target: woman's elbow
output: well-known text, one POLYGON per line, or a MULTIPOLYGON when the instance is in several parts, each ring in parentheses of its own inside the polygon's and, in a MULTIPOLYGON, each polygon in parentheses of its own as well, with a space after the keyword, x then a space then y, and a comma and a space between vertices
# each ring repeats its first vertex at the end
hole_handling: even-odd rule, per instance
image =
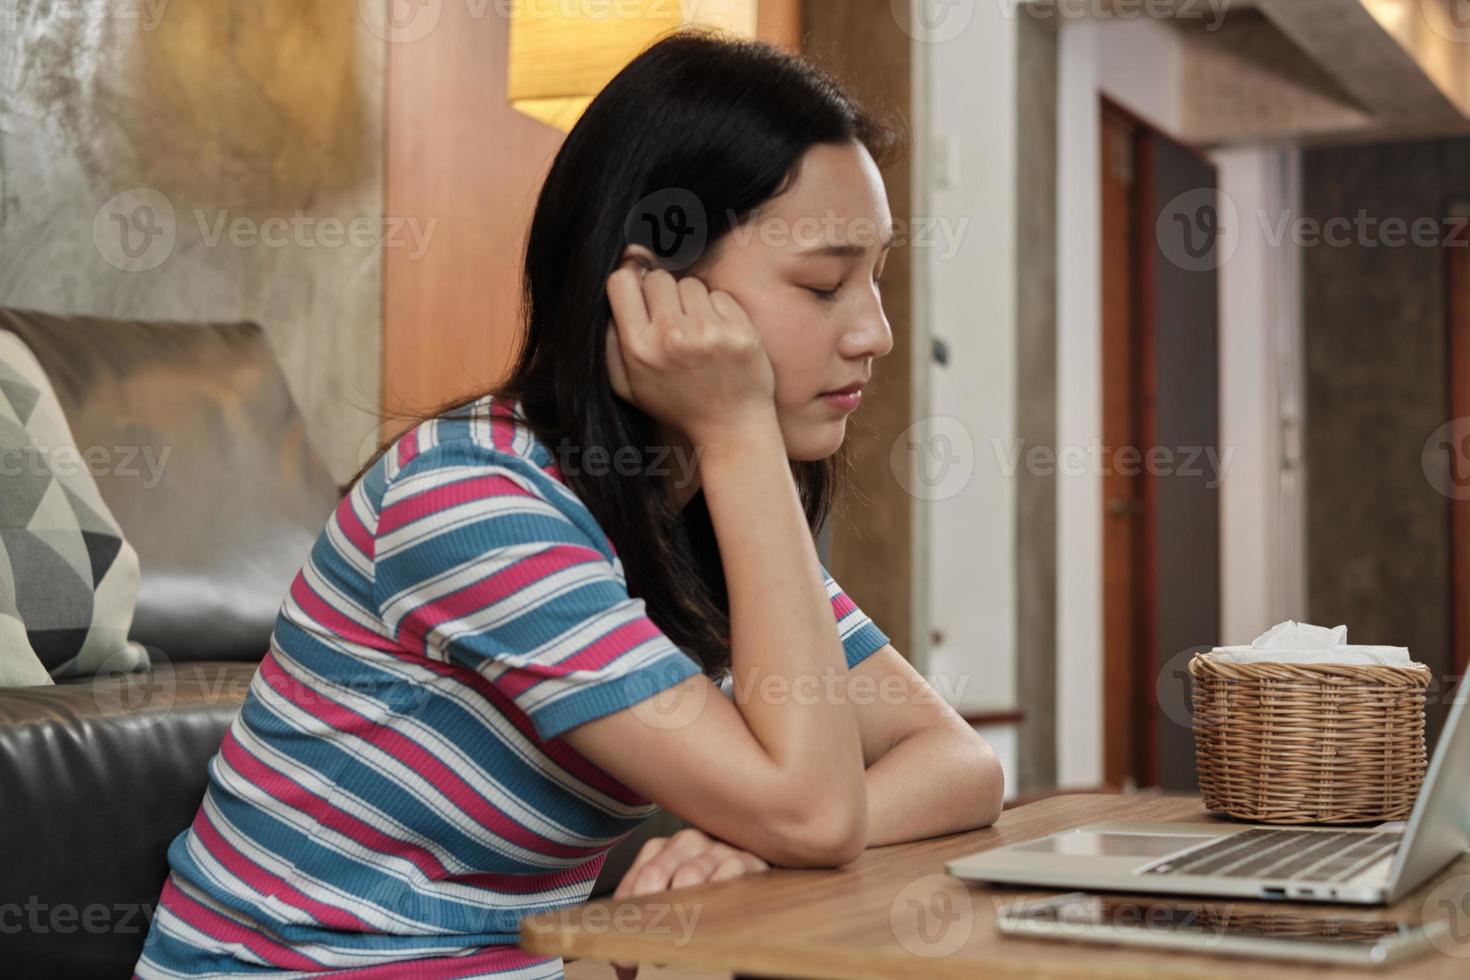
POLYGON ((857 859, 865 849, 868 833, 866 810, 864 806, 844 819, 825 821, 810 844, 811 852, 823 867, 836 867, 847 864, 857 859))
POLYGON ((772 855, 772 863, 787 867, 810 868, 839 867, 856 859, 865 850, 868 834, 866 800, 860 806, 814 805, 805 815, 788 825, 791 829, 783 835, 778 854, 772 855))
POLYGON ((979 745, 979 759, 976 767, 980 801, 977 828, 990 826, 998 819, 1002 811, 1005 792, 1005 774, 997 755, 987 741, 976 733, 975 737, 979 745))

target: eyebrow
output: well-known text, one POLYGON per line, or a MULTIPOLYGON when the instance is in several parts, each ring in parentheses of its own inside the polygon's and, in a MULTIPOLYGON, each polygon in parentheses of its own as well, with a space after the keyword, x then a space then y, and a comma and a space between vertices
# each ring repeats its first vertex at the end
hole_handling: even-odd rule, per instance
MULTIPOLYGON (((865 246, 850 243, 836 244, 828 244, 814 246, 797 252, 798 256, 823 255, 846 257, 862 255, 867 251, 865 246)), ((879 243, 881 247, 879 251, 889 248, 894 240, 894 233, 890 230, 879 243)))

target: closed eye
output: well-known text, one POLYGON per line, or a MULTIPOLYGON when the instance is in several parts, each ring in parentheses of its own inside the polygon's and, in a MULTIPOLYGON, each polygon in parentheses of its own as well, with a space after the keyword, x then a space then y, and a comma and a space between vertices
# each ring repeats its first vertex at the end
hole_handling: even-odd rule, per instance
MULTIPOLYGON (((829 289, 810 286, 803 287, 819 298, 825 301, 834 301, 840 289, 841 283, 829 289)), ((875 276, 873 280, 874 285, 878 287, 881 293, 882 282, 881 278, 875 276)))

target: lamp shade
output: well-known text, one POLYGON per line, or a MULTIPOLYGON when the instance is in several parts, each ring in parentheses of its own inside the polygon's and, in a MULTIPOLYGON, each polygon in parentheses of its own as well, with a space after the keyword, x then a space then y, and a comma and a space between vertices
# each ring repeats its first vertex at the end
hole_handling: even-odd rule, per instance
POLYGON ((756 33, 758 0, 518 0, 512 7, 510 23, 508 97, 513 108, 566 132, 570 130, 592 99, 628 62, 663 34, 690 25, 715 26, 734 34, 753 37, 756 33))

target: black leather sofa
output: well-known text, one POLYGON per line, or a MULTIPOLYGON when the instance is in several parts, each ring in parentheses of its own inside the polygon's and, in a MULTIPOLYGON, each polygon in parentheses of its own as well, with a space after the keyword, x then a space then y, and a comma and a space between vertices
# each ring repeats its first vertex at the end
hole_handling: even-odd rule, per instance
MULTIPOLYGON (((43 687, 0 689, 0 975, 18 977, 129 977, 167 872, 166 847, 194 818, 206 785, 207 769, 266 649, 282 598, 341 494, 313 449, 263 332, 253 323, 140 323, 0 309, 0 327, 20 335, 47 370, 80 448, 103 447, 111 465, 97 475, 99 490, 141 559, 142 577, 131 638, 149 647, 152 672, 105 675, 43 687)), ((664 811, 610 853, 594 893, 611 890, 646 837, 688 825, 664 811)))

